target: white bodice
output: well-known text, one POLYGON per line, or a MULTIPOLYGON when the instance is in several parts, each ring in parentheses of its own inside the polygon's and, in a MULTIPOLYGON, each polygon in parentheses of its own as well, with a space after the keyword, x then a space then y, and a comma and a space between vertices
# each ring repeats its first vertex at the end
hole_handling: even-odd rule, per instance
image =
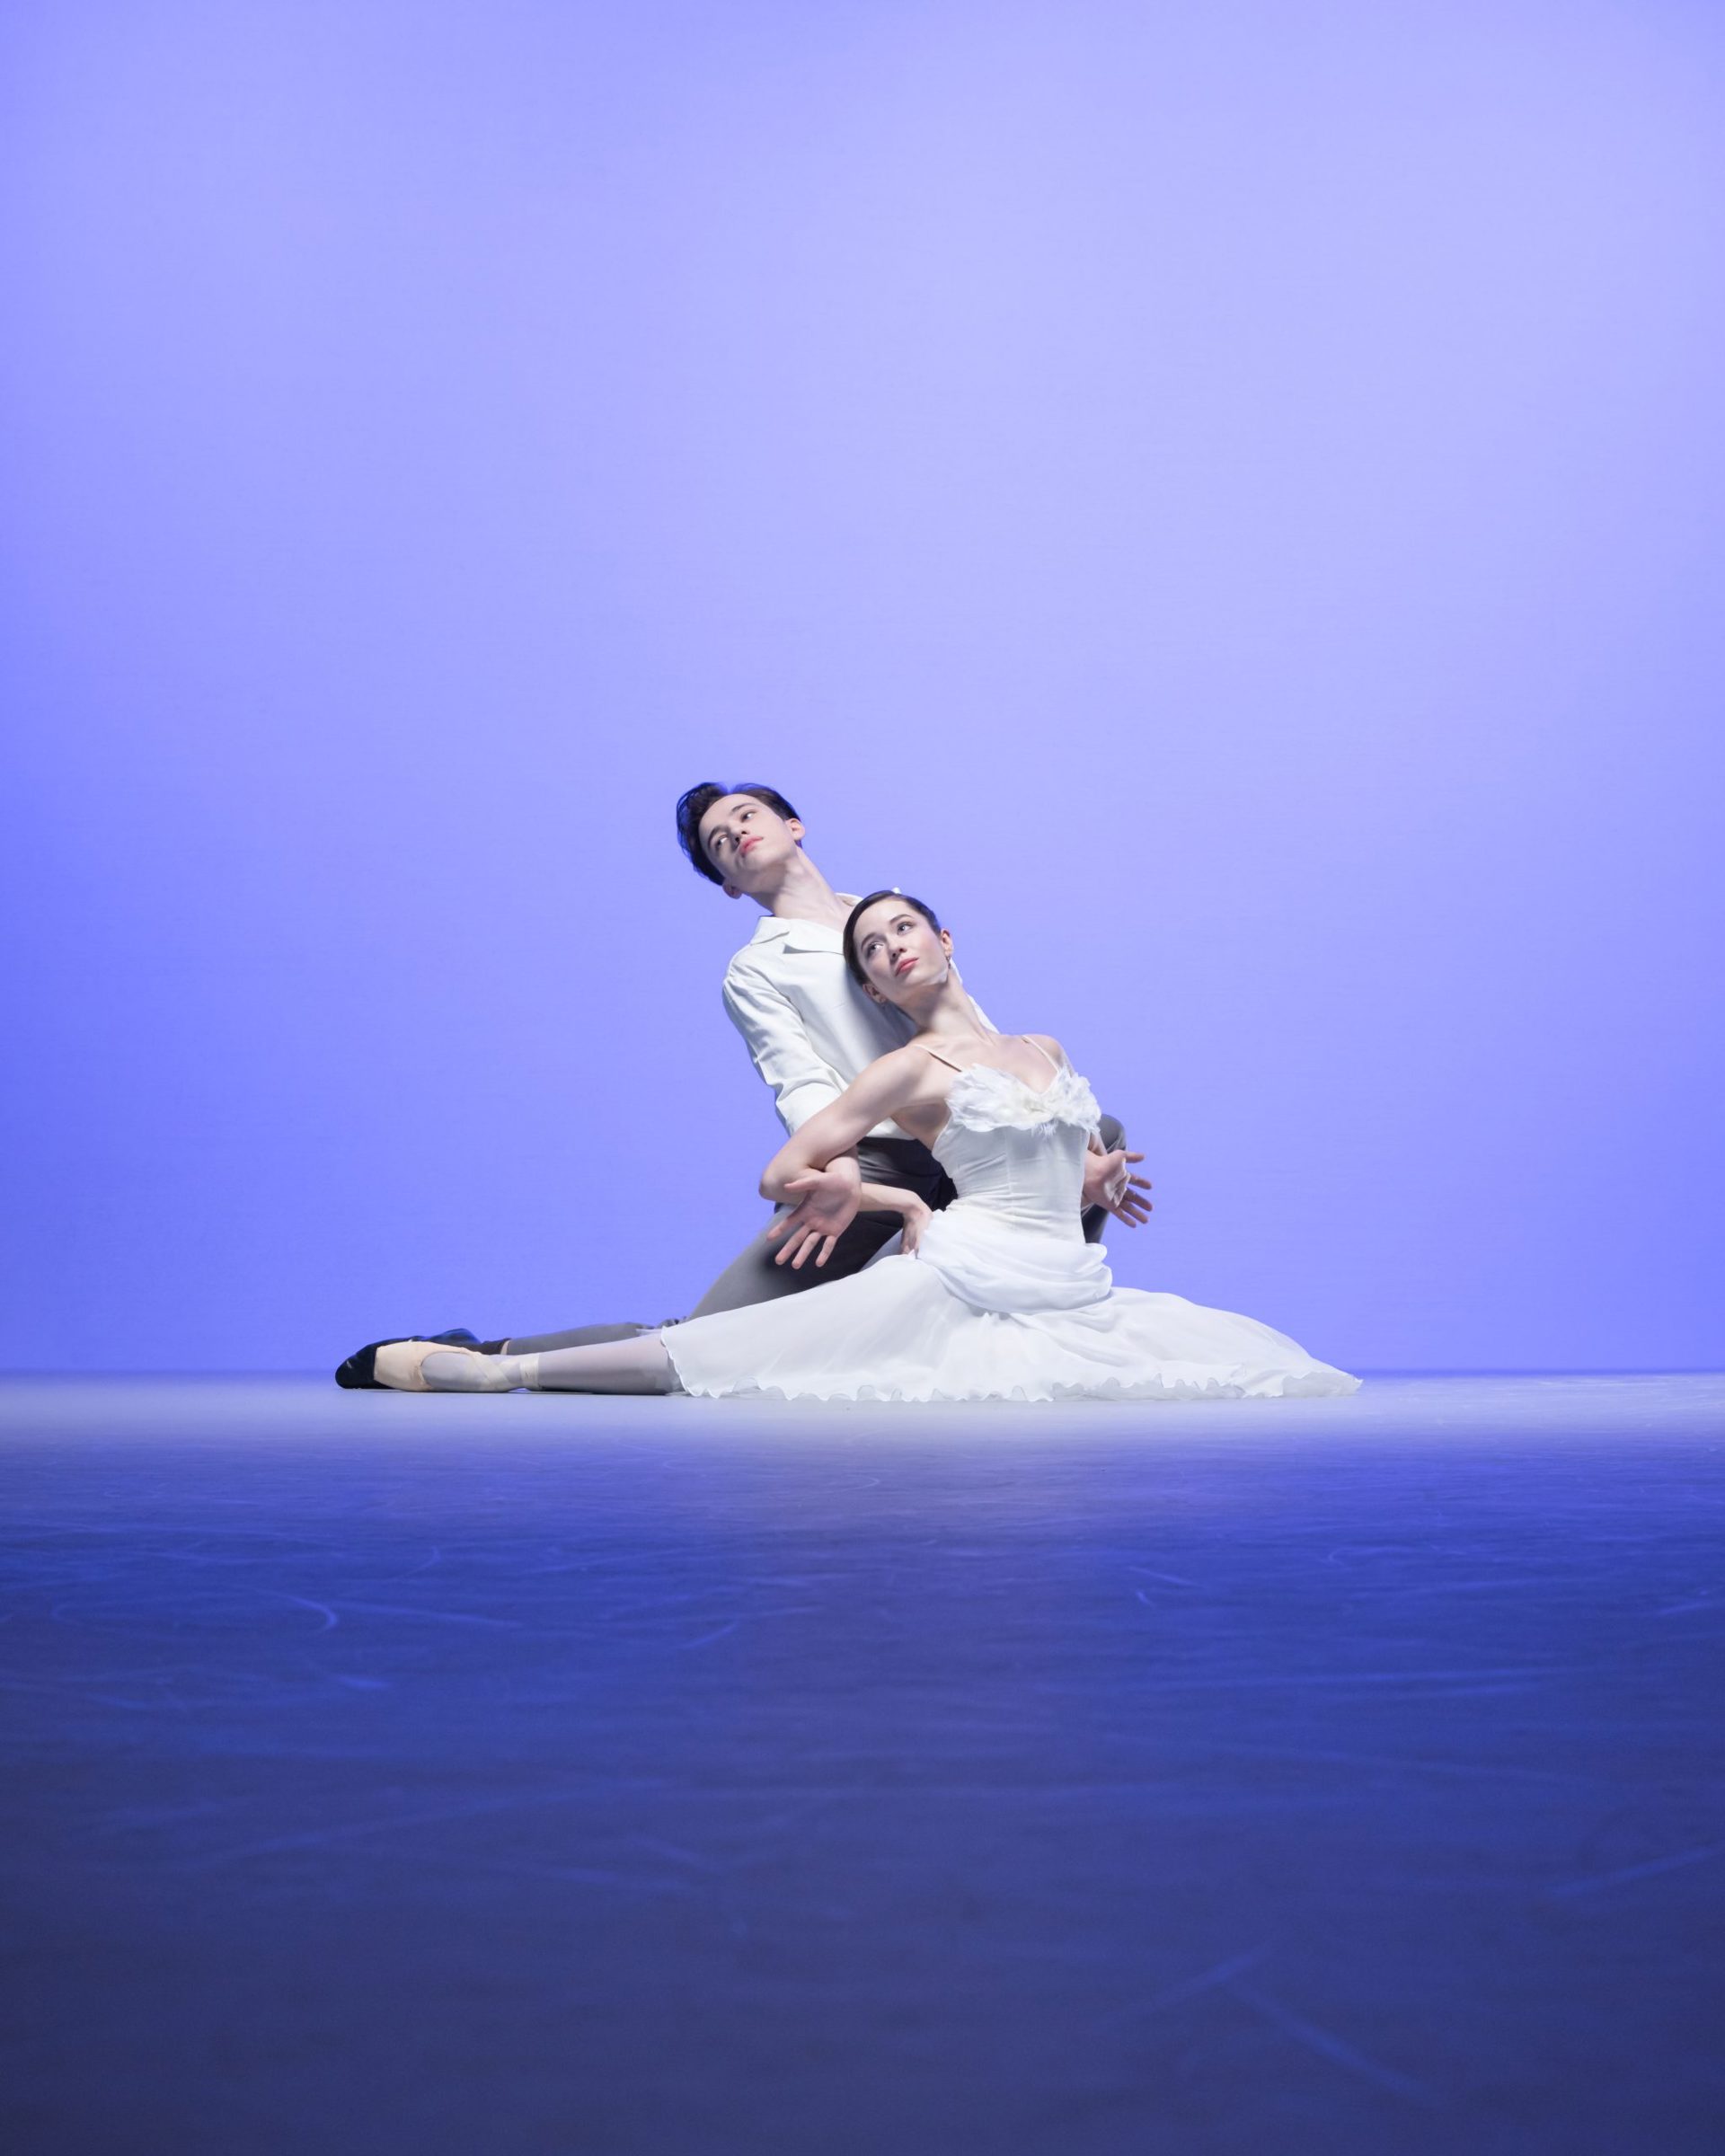
POLYGON ((1080 1213, 1084 1158, 1089 1135, 1099 1127, 1100 1109, 1089 1083, 1067 1065, 1040 1091, 1012 1074, 993 1066, 975 1064, 955 1074, 948 1098, 949 1119, 931 1147, 960 1193, 956 1206, 969 1214, 985 1213, 1039 1232, 1082 1241, 1080 1213))

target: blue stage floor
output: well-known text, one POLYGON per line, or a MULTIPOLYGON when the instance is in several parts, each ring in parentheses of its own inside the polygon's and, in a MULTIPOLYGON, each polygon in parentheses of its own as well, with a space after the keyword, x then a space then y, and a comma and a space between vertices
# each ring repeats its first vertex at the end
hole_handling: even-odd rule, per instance
POLYGON ((1 1389, 4 2145, 13 2156, 341 2156, 358 2151, 440 2156, 1283 2156, 1714 2154, 1724 2144, 1725 1379, 1379 1380, 1351 1401, 1012 1409, 753 1409, 731 1402, 349 1396, 306 1381, 13 1383, 1 1389))

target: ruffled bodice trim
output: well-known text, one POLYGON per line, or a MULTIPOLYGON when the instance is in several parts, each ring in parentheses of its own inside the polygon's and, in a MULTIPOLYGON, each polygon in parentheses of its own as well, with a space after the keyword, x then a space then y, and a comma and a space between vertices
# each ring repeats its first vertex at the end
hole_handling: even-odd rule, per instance
POLYGON ((978 1064, 955 1074, 948 1096, 948 1119, 940 1137, 953 1130, 984 1132, 1004 1128, 1026 1131, 1052 1131, 1062 1126, 1093 1131, 1099 1128, 1101 1111, 1089 1082, 1066 1066, 1046 1087, 1039 1091, 1015 1074, 995 1066, 978 1064))

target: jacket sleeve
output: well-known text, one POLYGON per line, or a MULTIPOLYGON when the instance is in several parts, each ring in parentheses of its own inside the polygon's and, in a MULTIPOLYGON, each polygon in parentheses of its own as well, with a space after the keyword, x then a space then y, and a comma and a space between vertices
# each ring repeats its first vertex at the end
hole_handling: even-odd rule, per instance
POLYGON ((839 1074, 818 1055, 809 1038, 804 1021, 789 997, 754 969, 733 962, 724 977, 723 996, 726 1011, 743 1038, 757 1072, 774 1092, 778 1111, 788 1133, 792 1133, 821 1109, 833 1103, 845 1089, 839 1074))

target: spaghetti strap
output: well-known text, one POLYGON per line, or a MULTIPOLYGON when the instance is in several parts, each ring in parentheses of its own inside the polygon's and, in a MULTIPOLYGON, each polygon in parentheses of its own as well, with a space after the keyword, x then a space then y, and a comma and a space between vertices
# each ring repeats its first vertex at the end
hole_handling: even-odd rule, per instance
POLYGON ((967 1066, 959 1065, 924 1044, 924 1051, 956 1073, 961 1073, 967 1066))
POLYGON ((1071 1067, 1063 1061, 1057 1063, 1052 1056, 1033 1037, 1024 1036, 1021 1038, 1026 1040, 1041 1053, 1057 1076, 1063 1074, 1066 1069, 1071 1067))

